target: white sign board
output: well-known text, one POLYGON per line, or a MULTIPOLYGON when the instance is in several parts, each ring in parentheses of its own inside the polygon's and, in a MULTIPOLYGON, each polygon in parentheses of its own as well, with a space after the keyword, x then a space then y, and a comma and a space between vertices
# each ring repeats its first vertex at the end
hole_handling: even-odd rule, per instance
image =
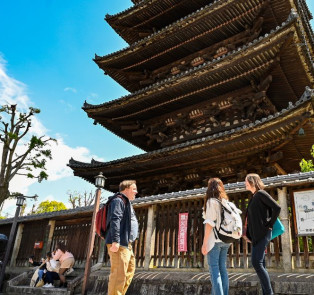
POLYGON ((314 190, 305 190, 303 191, 298 191, 293 193, 294 201, 294 207, 296 227, 297 234, 300 236, 309 236, 314 235, 314 190))

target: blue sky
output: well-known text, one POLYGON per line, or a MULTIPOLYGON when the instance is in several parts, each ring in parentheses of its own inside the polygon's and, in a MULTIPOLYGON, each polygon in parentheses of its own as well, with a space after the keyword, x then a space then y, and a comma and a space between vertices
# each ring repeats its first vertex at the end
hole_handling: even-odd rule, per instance
MULTIPOLYGON (((12 184, 12 191, 20 191, 29 195, 37 193, 40 197, 38 202, 46 199, 67 202, 67 190, 89 191, 95 188, 83 180, 73 176, 71 170, 65 166, 71 156, 78 160, 89 162, 92 157, 103 161, 107 161, 140 153, 142 151, 118 138, 100 126, 95 126, 81 108, 85 100, 93 104, 99 104, 122 96, 128 93, 120 85, 104 74, 92 60, 95 53, 102 56, 128 46, 104 20, 106 13, 115 14, 133 5, 132 0, 65 0, 14 0, 10 1, 1 1, 0 8, 0 104, 16 102, 23 107, 34 106, 40 108, 42 112, 35 123, 35 132, 45 134, 58 139, 59 145, 53 147, 54 159, 48 166, 50 179, 39 184, 22 178, 16 178, 12 184)), ((8 213, 11 217, 15 208, 15 201, 11 201, 6 204, 2 214, 8 213)), ((307 0, 310 10, 314 13, 314 2, 307 0)))

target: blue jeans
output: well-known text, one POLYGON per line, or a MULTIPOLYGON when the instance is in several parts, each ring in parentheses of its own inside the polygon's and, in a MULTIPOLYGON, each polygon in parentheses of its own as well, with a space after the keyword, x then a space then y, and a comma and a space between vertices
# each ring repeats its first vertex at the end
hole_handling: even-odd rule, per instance
POLYGON ((38 272, 38 281, 42 279, 43 278, 44 270, 39 269, 38 272))
POLYGON ((231 245, 226 243, 220 242, 216 242, 214 246, 207 255, 208 263, 209 267, 209 271, 211 275, 211 281, 212 285, 211 292, 212 295, 228 295, 229 287, 229 282, 226 264, 227 257, 227 253, 230 246, 231 245))
POLYGON ((263 293, 263 295, 273 295, 273 291, 272 289, 269 275, 266 269, 265 262, 265 250, 270 241, 272 232, 273 231, 269 230, 266 236, 255 245, 252 246, 252 265, 254 268, 259 278, 261 285, 263 293))

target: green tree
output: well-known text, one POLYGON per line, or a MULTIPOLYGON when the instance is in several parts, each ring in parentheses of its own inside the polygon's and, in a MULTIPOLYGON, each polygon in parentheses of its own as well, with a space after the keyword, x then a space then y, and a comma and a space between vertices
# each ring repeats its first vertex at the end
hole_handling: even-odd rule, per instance
MULTIPOLYGON (((301 172, 307 172, 314 171, 314 167, 313 160, 308 160, 302 159, 300 163, 299 164, 301 168, 301 172)), ((314 144, 311 149, 311 154, 314 159, 314 144)))
POLYGON ((63 210, 67 210, 66 205, 65 207, 64 203, 56 201, 42 201, 34 211, 35 214, 39 214, 42 213, 58 211, 63 210))
POLYGON ((40 109, 30 108, 28 112, 19 112, 16 105, 4 105, 0 107, 0 148, 2 149, 0 175, 0 205, 10 196, 9 187, 10 181, 17 175, 22 175, 31 178, 37 178, 38 182, 48 178, 46 171, 45 173, 47 159, 52 159, 51 151, 48 147, 52 141, 56 142, 56 140, 52 138, 44 136, 38 137, 30 134, 30 130, 32 118, 34 115, 40 113, 40 109))

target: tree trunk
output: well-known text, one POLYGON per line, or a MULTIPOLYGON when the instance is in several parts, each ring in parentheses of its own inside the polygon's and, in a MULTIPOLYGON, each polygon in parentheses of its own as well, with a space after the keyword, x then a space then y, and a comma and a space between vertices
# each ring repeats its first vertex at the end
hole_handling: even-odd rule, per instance
POLYGON ((6 185, 1 185, 0 188, 0 206, 2 205, 5 200, 9 197, 9 192, 8 185, 4 184, 6 185))

